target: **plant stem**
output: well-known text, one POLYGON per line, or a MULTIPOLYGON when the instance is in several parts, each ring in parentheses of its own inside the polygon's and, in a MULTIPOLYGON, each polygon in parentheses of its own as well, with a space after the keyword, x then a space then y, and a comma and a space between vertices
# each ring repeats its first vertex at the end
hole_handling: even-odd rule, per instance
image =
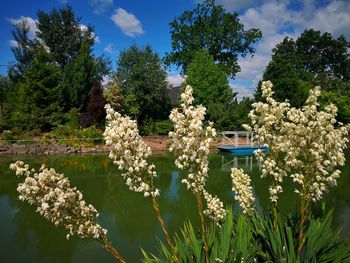
POLYGON ((275 233, 277 233, 278 228, 277 227, 277 209, 276 204, 273 204, 273 214, 274 218, 273 222, 274 228, 275 233))
POLYGON ((206 242, 206 231, 205 222, 202 210, 203 210, 202 200, 201 197, 201 193, 196 193, 196 197, 197 201, 198 212, 200 216, 201 221, 202 233, 202 238, 203 246, 205 251, 206 259, 206 263, 209 263, 209 251, 208 246, 206 242))
POLYGON ((126 263, 126 260, 122 257, 118 251, 112 244, 112 243, 105 239, 100 241, 101 242, 103 247, 115 257, 118 261, 122 263, 126 263))
POLYGON ((299 225, 299 235, 298 239, 299 239, 297 251, 297 254, 300 254, 302 249, 305 242, 304 232, 303 231, 304 225, 308 218, 307 212, 308 210, 308 204, 302 197, 300 207, 301 217, 299 225))
POLYGON ((173 253, 174 259, 177 263, 178 262, 178 258, 176 257, 175 248, 175 247, 169 236, 169 235, 163 220, 161 216, 160 209, 155 197, 152 197, 151 199, 152 205, 156 212, 157 218, 160 224, 166 238, 167 242, 171 249, 173 253))

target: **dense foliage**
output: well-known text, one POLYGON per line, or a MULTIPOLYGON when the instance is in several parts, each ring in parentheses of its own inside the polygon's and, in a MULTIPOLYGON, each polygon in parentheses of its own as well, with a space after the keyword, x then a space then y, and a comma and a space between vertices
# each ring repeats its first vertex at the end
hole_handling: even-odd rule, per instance
POLYGON ((232 78, 241 70, 237 62, 238 56, 244 56, 247 54, 253 54, 254 50, 252 44, 256 43, 262 36, 259 29, 254 29, 245 30, 243 24, 239 22, 238 13, 232 13, 226 12, 222 6, 216 5, 215 0, 206 0, 199 3, 195 9, 185 12, 170 23, 170 30, 172 41, 172 51, 166 55, 165 61, 167 65, 174 64, 182 68, 183 73, 187 73, 188 66, 192 62, 195 52, 203 49, 207 50, 219 64, 226 74, 232 78))
MULTIPOLYGON (((334 103, 339 109, 338 119, 344 122, 350 122, 350 55, 349 50, 350 44, 342 35, 334 39, 330 33, 322 33, 311 29, 307 29, 296 40, 287 37, 273 49, 273 56, 264 73, 263 78, 271 80, 274 84, 275 96, 280 100, 288 99, 292 106, 301 106, 307 97, 309 89, 317 85, 321 86, 323 93, 321 100, 322 104, 334 103)), ((257 100, 261 98, 260 84, 256 96, 257 100)))
POLYGON ((203 104, 207 109, 207 115, 209 120, 213 122, 216 129, 221 130, 240 130, 242 129, 241 125, 248 121, 248 114, 250 110, 251 101, 248 97, 239 102, 235 99, 236 94, 234 93, 229 85, 228 79, 226 74, 217 63, 216 64, 212 56, 206 50, 202 50, 195 53, 193 61, 189 65, 186 80, 182 86, 189 85, 193 87, 193 92, 195 99, 195 104, 203 104))
POLYGON ((117 64, 117 69, 113 76, 114 81, 120 88, 124 106, 123 111, 127 114, 137 119, 139 125, 142 126, 151 120, 157 120, 166 119, 170 112, 170 100, 167 91, 166 72, 157 53, 153 51, 151 47, 140 48, 133 44, 130 48, 121 52, 117 64))
MULTIPOLYGON (((200 228, 196 230, 188 220, 178 234, 170 235, 161 213, 158 201, 161 193, 157 187, 157 175, 156 167, 149 159, 152 153, 151 148, 146 145, 139 133, 136 121, 113 110, 110 105, 106 105, 106 128, 103 135, 107 145, 111 146, 109 157, 121 172, 121 176, 130 190, 140 194, 150 201, 167 242, 160 241, 157 254, 150 254, 142 250, 145 262, 321 262, 348 262, 350 258, 350 240, 341 238, 339 232, 332 228, 332 211, 317 213, 313 209, 322 198, 325 191, 331 186, 335 186, 341 172, 336 168, 345 162, 344 150, 347 146, 350 125, 344 126, 335 120, 337 108, 331 104, 321 111, 318 106, 319 88, 312 89, 307 100, 302 108, 290 107, 289 103, 274 101, 271 81, 262 84, 262 93, 266 102, 253 103, 253 108, 249 115, 252 125, 245 128, 254 132, 255 140, 262 145, 269 145, 269 152, 256 151, 256 155, 261 165, 262 178, 270 178, 269 194, 271 205, 265 212, 258 209, 250 177, 241 169, 231 168, 232 189, 242 211, 238 211, 234 216, 232 207, 226 208, 217 196, 212 196, 206 189, 209 167, 208 163, 209 145, 216 133, 210 122, 207 126, 204 116, 207 110, 202 105, 194 106, 191 86, 187 86, 181 97, 180 107, 171 111, 170 119, 173 123, 174 131, 170 133, 170 151, 176 155, 175 166, 184 171, 181 175, 181 182, 193 195, 196 201, 200 223, 200 228), (281 184, 286 176, 291 179, 295 187, 293 196, 299 201, 300 212, 289 211, 284 213, 278 211, 278 194, 282 192, 281 184)), ((63 227, 67 232, 67 239, 74 235, 97 241, 121 263, 127 261, 110 242, 106 230, 97 221, 99 212, 91 205, 87 205, 80 191, 75 187, 71 187, 68 178, 42 165, 38 173, 27 164, 17 161, 9 166, 19 176, 24 176, 24 181, 18 184, 19 199, 35 206, 37 212, 57 226, 63 227)))
POLYGON ((80 19, 76 17, 70 6, 60 9, 54 9, 48 13, 41 11, 37 12, 38 20, 37 24, 38 30, 34 39, 29 36, 29 28, 24 21, 16 25, 12 33, 17 45, 11 49, 16 60, 10 68, 8 76, 1 84, 1 91, 6 90, 6 96, 1 96, 1 129, 8 129, 19 128, 23 130, 30 130, 36 128, 46 131, 50 130, 60 124, 65 123, 65 114, 73 108, 78 109, 81 113, 87 111, 87 106, 90 96, 93 83, 101 81, 103 75, 108 72, 108 61, 100 57, 95 57, 92 53, 92 47, 95 39, 92 27, 85 27, 80 24, 80 19))

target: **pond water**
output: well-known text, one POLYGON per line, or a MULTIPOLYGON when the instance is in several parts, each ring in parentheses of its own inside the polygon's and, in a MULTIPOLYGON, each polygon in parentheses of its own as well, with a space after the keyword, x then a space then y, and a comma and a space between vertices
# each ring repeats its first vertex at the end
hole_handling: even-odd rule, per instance
MULTIPOLYGON (((71 262, 115 262, 113 257, 108 253, 95 241, 73 238, 67 242, 65 237, 66 233, 60 228, 56 228, 35 212, 35 208, 18 200, 16 190, 19 180, 8 168, 10 163, 20 159, 28 163, 37 169, 43 163, 68 176, 72 184, 77 187, 83 192, 85 200, 93 204, 100 213, 100 224, 109 230, 109 238, 122 254, 130 262, 139 262, 141 257, 140 248, 154 252, 159 238, 164 239, 150 202, 140 194, 129 191, 119 176, 116 168, 105 154, 98 155, 14 156, 0 157, 0 262, 47 262, 51 263, 58 262, 66 263, 71 262)), ((199 223, 194 199, 191 193, 187 191, 180 181, 185 174, 176 169, 173 156, 164 153, 154 155, 150 160, 156 164, 159 177, 156 183, 162 192, 159 200, 161 212, 171 233, 178 230, 188 218, 195 224, 199 223)), ((228 156, 224 157, 217 154, 211 154, 209 158, 210 162, 210 171, 207 187, 209 192, 219 196, 226 205, 238 206, 234 201, 231 189, 230 170, 233 165, 241 167, 252 176, 257 208, 266 209, 270 204, 268 200, 267 181, 260 179, 259 167, 256 161, 248 157, 240 157, 236 159, 228 156)), ((347 165, 342 168, 342 175, 338 182, 338 187, 332 190, 326 195, 327 207, 334 209, 334 227, 340 227, 343 236, 349 236, 350 229, 350 152, 347 152, 347 165)), ((287 183, 280 198, 281 209, 292 211, 296 209, 297 200, 292 185, 287 183)))

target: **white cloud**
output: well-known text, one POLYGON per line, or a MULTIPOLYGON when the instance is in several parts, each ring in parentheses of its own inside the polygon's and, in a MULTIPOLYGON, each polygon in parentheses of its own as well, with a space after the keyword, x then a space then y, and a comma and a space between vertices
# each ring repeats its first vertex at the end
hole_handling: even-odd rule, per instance
POLYGON ((218 3, 219 4, 223 6, 227 11, 237 11, 243 8, 249 7, 251 5, 256 1, 254 0, 219 0, 218 3))
POLYGON ((11 24, 15 25, 19 23, 25 22, 29 28, 28 37, 32 39, 33 39, 36 37, 36 33, 38 30, 37 26, 38 20, 31 18, 33 17, 28 17, 22 16, 21 17, 17 19, 11 18, 7 19, 11 24))
POLYGON ((108 43, 104 48, 104 51, 107 53, 112 54, 116 53, 116 52, 113 47, 113 44, 112 43, 108 43))
POLYGON ((311 21, 309 21, 309 27, 312 28, 317 29, 323 32, 330 32, 334 36, 338 36, 342 34, 347 37, 348 40, 350 40, 350 1, 332 1, 324 8, 316 10, 313 16, 311 21))
POLYGON ((186 79, 179 74, 175 75, 168 75, 167 77, 167 81, 175 87, 178 86, 180 86, 184 81, 186 79))
POLYGON ((241 101, 244 97, 248 97, 250 98, 254 96, 255 90, 255 89, 248 86, 243 85, 239 84, 230 84, 230 86, 233 91, 233 92, 237 93, 236 97, 238 101, 241 101))
POLYGON ((125 10, 121 8, 119 8, 115 10, 115 14, 111 16, 111 18, 116 25, 122 30, 122 32, 128 36, 133 37, 143 34, 144 32, 142 28, 141 22, 131 13, 129 13, 125 10))
POLYGON ((99 14, 103 13, 104 12, 109 8, 113 6, 113 0, 89 0, 89 4, 93 7, 94 11, 94 13, 99 14))
MULTIPOLYGON (((92 36, 94 40, 94 42, 98 44, 101 43, 100 38, 93 32, 92 31, 92 36)), ((87 31, 88 29, 88 27, 86 25, 82 24, 80 24, 80 29, 83 31, 87 31)))
POLYGON ((18 42, 14 40, 10 40, 9 43, 11 47, 18 47, 18 42))

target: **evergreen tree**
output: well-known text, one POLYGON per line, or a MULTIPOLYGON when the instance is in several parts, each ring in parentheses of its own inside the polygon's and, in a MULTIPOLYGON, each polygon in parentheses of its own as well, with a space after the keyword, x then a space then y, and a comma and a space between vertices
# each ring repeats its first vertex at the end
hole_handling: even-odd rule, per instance
POLYGON ((34 39, 28 38, 29 27, 23 22, 17 25, 13 31, 14 38, 17 42, 17 46, 12 49, 16 62, 10 70, 9 74, 14 82, 17 97, 17 101, 12 110, 9 122, 13 126, 22 127, 26 129, 37 127, 44 129, 48 129, 65 120, 62 112, 69 112, 71 108, 76 108, 81 112, 85 112, 93 83, 101 80, 103 75, 109 71, 108 61, 101 57, 94 57, 92 53, 92 47, 94 43, 94 35, 91 27, 83 27, 71 8, 70 6, 60 9, 54 9, 48 13, 38 11, 38 31, 34 39), (43 104, 39 100, 39 96, 43 96, 43 104))
POLYGON ((48 13, 41 11, 37 12, 38 20, 38 30, 37 35, 45 44, 45 45, 50 51, 53 60, 63 68, 73 59, 80 54, 82 42, 83 39, 89 47, 93 46, 94 40, 92 27, 88 26, 86 27, 82 27, 79 20, 75 15, 73 10, 70 6, 60 9, 54 9, 48 13))
POLYGON ((19 83, 18 100, 17 107, 12 113, 12 120, 16 126, 25 130, 29 130, 35 128, 39 128, 43 130, 48 130, 52 127, 58 125, 62 120, 63 116, 59 101, 59 83, 61 76, 61 70, 57 65, 51 62, 50 58, 45 49, 37 49, 36 52, 35 57, 24 71, 23 80, 19 83))
POLYGON ((248 121, 248 114, 250 110, 251 100, 246 98, 239 102, 235 99, 236 94, 232 90, 229 85, 228 79, 226 73, 222 71, 220 66, 216 64, 212 56, 207 51, 203 50, 195 52, 194 58, 188 69, 188 74, 185 83, 182 85, 191 85, 193 89, 193 93, 195 98, 195 104, 203 104, 207 109, 208 119, 214 122, 215 128, 222 131, 225 130, 240 130, 243 123, 248 121))
POLYGON ((34 58, 35 49, 41 47, 41 43, 35 39, 30 39, 28 35, 30 29, 29 28, 25 21, 21 21, 23 22, 18 23, 12 31, 12 35, 15 42, 16 46, 12 47, 11 49, 16 61, 9 69, 9 77, 13 80, 17 82, 22 78, 24 74, 24 70, 27 68, 30 63, 34 58))

